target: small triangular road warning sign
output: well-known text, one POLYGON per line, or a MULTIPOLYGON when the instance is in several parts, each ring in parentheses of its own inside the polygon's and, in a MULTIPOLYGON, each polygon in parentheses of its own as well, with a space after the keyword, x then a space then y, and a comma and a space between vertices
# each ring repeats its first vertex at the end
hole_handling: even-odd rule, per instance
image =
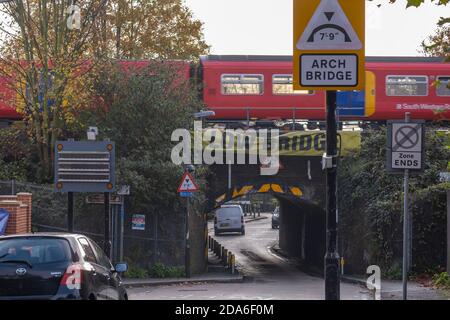
POLYGON ((362 48, 362 44, 358 36, 339 3, 338 0, 322 0, 316 10, 296 45, 298 50, 358 50, 362 48))
POLYGON ((178 191, 179 193, 184 192, 195 192, 199 190, 199 189, 191 175, 187 172, 183 175, 183 176, 182 180, 178 189, 178 191))

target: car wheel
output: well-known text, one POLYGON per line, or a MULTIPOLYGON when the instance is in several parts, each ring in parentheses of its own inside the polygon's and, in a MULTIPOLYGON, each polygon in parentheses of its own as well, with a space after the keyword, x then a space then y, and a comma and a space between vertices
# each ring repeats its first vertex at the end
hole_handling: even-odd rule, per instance
POLYGON ((245 228, 243 228, 241 234, 244 235, 245 235, 245 228))
POLYGON ((276 228, 272 223, 272 229, 275 229, 276 228))
POLYGON ((214 234, 216 236, 220 235, 220 233, 217 229, 216 231, 215 229, 214 234))

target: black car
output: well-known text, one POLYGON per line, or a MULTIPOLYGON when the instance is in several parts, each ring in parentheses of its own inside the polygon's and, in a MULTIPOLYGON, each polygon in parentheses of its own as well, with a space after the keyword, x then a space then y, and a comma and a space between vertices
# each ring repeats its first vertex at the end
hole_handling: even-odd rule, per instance
POLYGON ((126 300, 128 297, 118 272, 125 272, 128 266, 122 263, 113 267, 109 259, 98 245, 86 236, 73 234, 55 233, 37 233, 0 237, 0 299, 4 300, 23 299, 27 300, 42 299, 56 300, 60 299, 105 300, 126 300))
POLYGON ((272 229, 280 228, 279 227, 279 207, 276 207, 272 214, 272 229))

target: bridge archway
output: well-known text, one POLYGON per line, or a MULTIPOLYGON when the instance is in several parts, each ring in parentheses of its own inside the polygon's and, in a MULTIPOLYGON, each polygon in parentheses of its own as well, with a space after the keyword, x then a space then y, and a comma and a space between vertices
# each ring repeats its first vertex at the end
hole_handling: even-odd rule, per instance
POLYGON ((276 179, 269 179, 269 182, 251 183, 239 186, 235 186, 216 197, 215 202, 214 209, 230 201, 234 201, 246 196, 250 196, 258 194, 269 194, 278 200, 280 207, 279 247, 288 255, 300 259, 307 267, 314 267, 315 270, 322 270, 326 236, 325 231, 325 220, 324 199, 320 199, 310 196, 314 194, 309 189, 312 187, 298 183, 296 184, 288 184, 276 179))

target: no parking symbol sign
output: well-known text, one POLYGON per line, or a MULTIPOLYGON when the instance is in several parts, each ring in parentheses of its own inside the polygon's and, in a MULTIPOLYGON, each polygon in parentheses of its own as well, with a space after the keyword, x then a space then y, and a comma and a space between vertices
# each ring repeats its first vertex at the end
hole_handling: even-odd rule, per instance
POLYGON ((389 122, 388 143, 388 168, 390 171, 403 170, 407 169, 412 170, 419 171, 423 169, 423 153, 424 143, 423 145, 424 131, 423 122, 389 122))

